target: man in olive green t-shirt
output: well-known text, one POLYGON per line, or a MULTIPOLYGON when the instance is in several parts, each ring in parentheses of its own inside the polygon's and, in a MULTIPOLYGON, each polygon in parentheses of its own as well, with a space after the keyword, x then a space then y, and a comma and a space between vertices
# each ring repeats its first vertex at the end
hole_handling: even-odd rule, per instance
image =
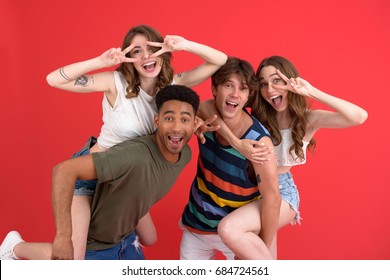
POLYGON ((156 131, 153 135, 125 141, 105 151, 75 158, 62 162, 53 169, 53 206, 56 229, 56 234, 52 249, 52 259, 73 259, 73 254, 71 218, 71 206, 74 182, 78 179, 85 180, 97 178, 99 183, 93 200, 90 226, 88 236, 88 241, 86 259, 143 259, 143 253, 139 257, 127 238, 134 235, 134 229, 140 219, 148 212, 152 205, 162 198, 170 189, 181 171, 191 158, 191 151, 187 144, 196 127, 196 114, 199 104, 199 96, 192 90, 184 86, 174 85, 163 88, 156 96, 156 102, 158 114, 155 118, 156 131))

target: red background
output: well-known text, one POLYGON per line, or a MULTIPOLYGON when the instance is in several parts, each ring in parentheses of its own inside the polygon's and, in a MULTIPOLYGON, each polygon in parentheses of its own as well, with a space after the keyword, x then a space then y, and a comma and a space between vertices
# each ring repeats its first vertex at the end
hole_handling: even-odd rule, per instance
MULTIPOLYGON (((362 126, 340 130, 322 130, 317 135, 317 147, 315 155, 309 155, 308 164, 294 169, 295 179, 301 194, 302 225, 282 229, 279 234, 279 259, 390 259, 389 184, 385 174, 388 170, 389 148, 388 104, 389 100, 389 5, 387 0, 309 1, 202 1, 79 1, 20 1, 2 0, 0 6, 1 99, 0 104, 1 133, 0 144, 2 151, 0 159, 1 188, 0 199, 0 240, 11 230, 18 230, 27 241, 51 241, 55 235, 51 206, 51 169, 57 163, 68 158, 83 145, 88 136, 100 133, 102 92, 83 95, 57 90, 47 85, 45 78, 50 71, 67 64, 96 56, 111 47, 120 46, 127 29, 138 24, 147 24, 156 28, 164 35, 173 34, 210 45, 227 53, 250 61, 255 68, 263 57, 277 54, 287 57, 296 65, 303 77, 324 91, 356 103, 369 111, 369 118, 362 126)), ((180 177, 170 193, 151 210, 160 236, 158 244, 145 250, 148 259, 178 259, 181 233, 178 222, 188 196, 189 187, 195 171, 197 149, 194 138, 190 142, 194 155, 193 160, 180 177)), ((188 52, 174 53, 173 64, 176 72, 190 69, 200 63, 200 59, 188 52)), ((203 99, 210 98, 210 80, 195 88, 203 99)), ((323 106, 314 102, 313 107, 318 108, 323 106)))

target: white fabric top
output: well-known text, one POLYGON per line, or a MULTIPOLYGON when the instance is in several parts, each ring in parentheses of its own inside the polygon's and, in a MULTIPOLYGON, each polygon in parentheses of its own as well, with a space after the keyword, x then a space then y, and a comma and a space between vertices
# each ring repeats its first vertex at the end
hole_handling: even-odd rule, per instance
POLYGON ((128 84, 121 72, 114 71, 115 84, 118 94, 113 108, 108 101, 105 95, 102 102, 103 114, 103 125, 99 136, 97 142, 100 148, 107 149, 125 140, 146 135, 153 133, 155 129, 154 124, 154 115, 156 114, 157 110, 155 103, 155 96, 150 96, 143 90, 140 88, 139 96, 132 98, 126 98, 126 89, 128 84))
POLYGON ((304 160, 299 159, 293 150, 290 155, 289 150, 293 143, 292 136, 292 129, 290 128, 286 129, 280 130, 282 138, 282 139, 281 143, 277 146, 275 146, 275 154, 277 165, 278 166, 293 166, 303 164, 307 163, 306 162, 306 152, 309 142, 305 141, 303 141, 303 147, 302 147, 304 154, 304 160))

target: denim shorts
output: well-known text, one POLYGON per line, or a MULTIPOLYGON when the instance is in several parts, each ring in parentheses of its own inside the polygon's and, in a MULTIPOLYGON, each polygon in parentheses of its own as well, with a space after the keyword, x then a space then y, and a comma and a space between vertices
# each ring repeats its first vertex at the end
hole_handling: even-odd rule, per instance
POLYGON ((278 175, 279 188, 282 200, 286 201, 290 206, 297 214, 293 222, 292 221, 293 224, 298 223, 300 223, 300 217, 299 206, 300 200, 299 193, 295 184, 293 178, 292 174, 289 172, 281 174, 278 175))
POLYGON ((116 245, 108 249, 100 250, 86 250, 85 260, 145 260, 141 245, 139 242, 137 234, 133 230, 133 232, 116 245))
MULTIPOLYGON (((77 180, 75 184, 75 186, 74 195, 85 196, 93 196, 95 192, 97 183, 96 179, 92 180, 77 180)), ((72 157, 73 158, 79 157, 80 156, 87 155, 90 153, 90 149, 97 141, 96 137, 91 136, 81 150, 75 153, 72 157)))

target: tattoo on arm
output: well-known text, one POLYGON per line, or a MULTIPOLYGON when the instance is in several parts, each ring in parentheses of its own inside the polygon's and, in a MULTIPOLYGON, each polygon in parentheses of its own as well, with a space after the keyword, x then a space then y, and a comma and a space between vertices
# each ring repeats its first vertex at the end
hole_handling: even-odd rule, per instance
POLYGON ((72 80, 65 74, 64 69, 65 68, 60 68, 59 70, 60 74, 65 80, 70 81, 72 80))
POLYGON ((261 179, 259 174, 256 174, 256 179, 258 184, 261 183, 261 179))
POLYGON ((88 86, 91 82, 94 83, 93 78, 92 76, 88 77, 88 76, 83 75, 79 77, 78 77, 75 82, 74 85, 76 86, 80 86, 84 87, 88 86))

